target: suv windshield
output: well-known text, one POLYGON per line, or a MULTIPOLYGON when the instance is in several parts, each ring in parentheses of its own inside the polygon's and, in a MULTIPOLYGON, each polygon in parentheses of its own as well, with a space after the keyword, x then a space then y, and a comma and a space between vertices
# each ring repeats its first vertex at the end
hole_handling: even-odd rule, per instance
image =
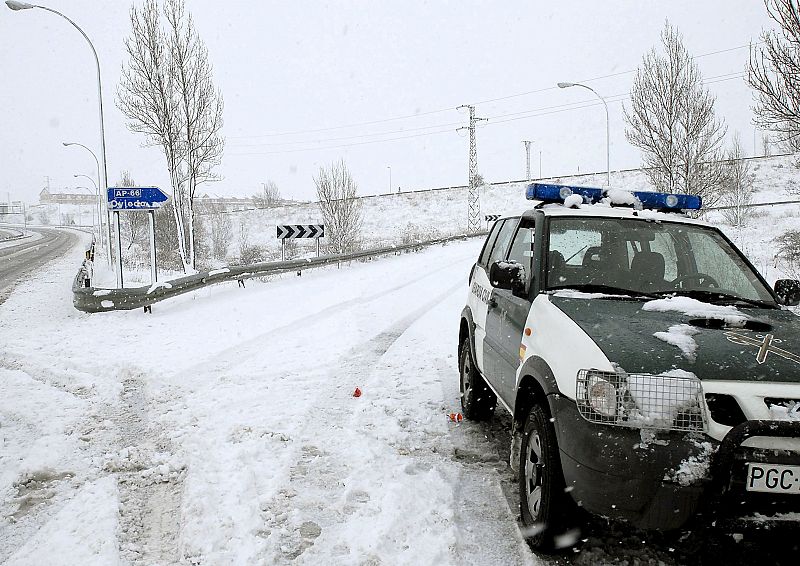
POLYGON ((714 229, 695 225, 628 218, 587 218, 559 217, 550 219, 548 261, 546 285, 548 289, 565 288, 612 291, 641 295, 678 294, 693 296, 703 300, 739 302, 775 307, 776 303, 770 292, 736 249, 714 229))

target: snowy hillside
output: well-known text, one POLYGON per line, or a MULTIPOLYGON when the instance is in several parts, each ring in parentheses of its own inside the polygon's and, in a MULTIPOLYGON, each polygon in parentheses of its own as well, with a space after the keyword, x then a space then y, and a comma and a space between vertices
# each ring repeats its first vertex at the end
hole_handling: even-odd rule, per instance
MULTIPOLYGON (((363 237, 366 244, 397 243, 404 241, 464 233, 467 228, 467 189, 462 187, 363 197, 363 237)), ((234 240, 228 252, 235 257, 240 224, 245 224, 251 242, 263 245, 274 254, 279 253, 280 242, 276 238, 276 224, 322 223, 322 218, 316 203, 308 203, 232 214, 234 240)), ((800 185, 800 170, 793 166, 791 158, 784 156, 749 159, 757 202, 798 199, 789 192, 800 185)), ((770 240, 788 227, 798 211, 796 206, 782 206, 771 209, 756 209, 754 219, 741 236, 729 231, 729 235, 744 247, 760 268, 768 275, 775 270, 767 260, 773 256, 768 248, 763 250, 753 242, 770 240), (768 217, 777 221, 763 222, 768 217)), ((524 196, 525 182, 483 186, 481 190, 481 217, 487 214, 511 215, 520 213, 531 206, 524 196)), ((612 185, 629 190, 653 190, 652 186, 642 170, 612 172, 612 185)), ((605 172, 589 174, 548 178, 541 181, 586 186, 604 186, 605 172)), ((710 218, 720 219, 719 214, 710 218)))

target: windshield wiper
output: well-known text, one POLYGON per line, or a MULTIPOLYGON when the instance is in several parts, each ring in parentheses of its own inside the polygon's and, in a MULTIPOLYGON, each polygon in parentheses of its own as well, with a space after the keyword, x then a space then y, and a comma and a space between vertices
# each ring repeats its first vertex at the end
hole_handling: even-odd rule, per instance
POLYGON ((609 285, 588 283, 586 284, 580 284, 566 285, 554 287, 549 287, 547 291, 572 290, 589 293, 599 293, 621 295, 633 297, 658 298, 658 295, 609 285))
POLYGON ((769 308, 771 309, 778 308, 777 305, 768 302, 740 297, 732 294, 710 290, 676 290, 669 293, 671 294, 706 300, 713 303, 719 303, 723 302, 727 304, 736 303, 736 302, 761 308, 769 308))

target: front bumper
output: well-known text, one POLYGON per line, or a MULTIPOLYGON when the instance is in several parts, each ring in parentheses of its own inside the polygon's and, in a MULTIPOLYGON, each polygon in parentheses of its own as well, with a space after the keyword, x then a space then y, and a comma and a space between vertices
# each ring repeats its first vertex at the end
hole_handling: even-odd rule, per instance
POLYGON ((711 523, 754 514, 765 515, 789 511, 800 511, 800 496, 752 493, 745 490, 746 462, 800 464, 800 453, 779 450, 765 451, 742 447, 742 442, 752 436, 800 437, 800 422, 750 421, 731 430, 721 443, 703 434, 671 431, 650 432, 639 429, 590 423, 581 417, 574 402, 559 395, 551 395, 549 399, 557 435, 566 486, 574 500, 590 513, 628 521, 641 528, 664 530, 680 528, 693 518, 711 523))
POLYGON ((741 445, 750 437, 800 438, 800 421, 775 421, 753 420, 742 423, 731 429, 724 439, 715 455, 712 470, 713 483, 707 497, 702 513, 709 520, 718 523, 746 524, 750 526, 770 526, 784 521, 772 518, 794 513, 800 518, 800 495, 792 494, 750 492, 746 490, 747 462, 770 464, 800 465, 800 454, 787 450, 751 448, 741 445))

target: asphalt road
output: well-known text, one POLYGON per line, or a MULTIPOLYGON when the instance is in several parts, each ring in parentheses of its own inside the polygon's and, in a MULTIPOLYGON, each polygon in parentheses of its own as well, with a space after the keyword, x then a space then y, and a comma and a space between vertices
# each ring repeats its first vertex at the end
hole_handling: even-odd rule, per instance
POLYGON ((72 232, 64 230, 38 228, 27 231, 37 233, 40 237, 25 238, 13 245, 0 247, 0 304, 5 300, 15 285, 27 274, 34 271, 49 262, 61 256, 74 246, 78 241, 78 236, 72 232))

